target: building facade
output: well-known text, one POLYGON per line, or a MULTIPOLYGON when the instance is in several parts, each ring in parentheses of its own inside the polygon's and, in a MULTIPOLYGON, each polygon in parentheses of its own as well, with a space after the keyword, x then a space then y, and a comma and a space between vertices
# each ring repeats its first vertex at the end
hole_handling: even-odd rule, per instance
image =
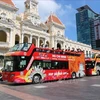
POLYGON ((38 47, 47 45, 50 48, 54 47, 56 50, 59 46, 60 49, 70 49, 70 50, 74 48, 74 50, 77 50, 79 48, 85 52, 86 56, 91 56, 91 46, 81 43, 70 40, 66 38, 65 37, 65 27, 63 23, 60 20, 55 14, 51 14, 45 22, 46 23, 41 22, 41 20, 38 11, 38 1, 36 0, 26 0, 25 3, 25 11, 19 15, 17 15, 18 7, 17 9, 12 1, 13 0, 0 0, 0 55, 2 55, 6 52, 13 46, 18 43, 33 43, 38 47))
POLYGON ((93 11, 88 5, 84 5, 86 6, 83 6, 77 9, 78 13, 76 13, 76 18, 77 32, 77 41, 83 43, 87 44, 92 46, 92 48, 96 49, 95 35, 94 32, 94 20, 95 18, 98 14, 93 11))
POLYGON ((95 31, 94 30, 95 34, 95 43, 96 41, 95 49, 100 50, 100 15, 96 16, 96 17, 94 21, 94 29, 95 31))

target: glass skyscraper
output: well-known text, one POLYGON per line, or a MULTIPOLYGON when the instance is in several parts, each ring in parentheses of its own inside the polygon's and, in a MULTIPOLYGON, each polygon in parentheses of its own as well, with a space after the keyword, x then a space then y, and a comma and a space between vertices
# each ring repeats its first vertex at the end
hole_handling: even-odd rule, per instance
POLYGON ((84 6, 83 6, 77 9, 78 13, 76 13, 76 18, 77 32, 77 41, 82 43, 87 44, 92 46, 92 48, 95 48, 95 41, 94 26, 94 22, 95 16, 98 14, 96 13, 87 5, 86 5, 84 6))

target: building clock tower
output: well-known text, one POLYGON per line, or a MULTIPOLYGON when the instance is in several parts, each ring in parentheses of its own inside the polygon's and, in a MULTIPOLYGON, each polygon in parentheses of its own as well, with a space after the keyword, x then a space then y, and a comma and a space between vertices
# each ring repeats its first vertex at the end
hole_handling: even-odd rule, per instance
POLYGON ((26 0, 25 5, 25 15, 27 18, 27 19, 31 20, 34 25, 39 25, 40 23, 40 17, 38 11, 38 4, 37 0, 26 0))

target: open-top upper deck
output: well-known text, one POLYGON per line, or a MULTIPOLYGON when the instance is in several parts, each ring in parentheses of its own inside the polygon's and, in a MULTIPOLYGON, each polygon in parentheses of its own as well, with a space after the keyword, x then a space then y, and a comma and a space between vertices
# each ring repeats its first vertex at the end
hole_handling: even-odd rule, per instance
POLYGON ((11 48, 10 49, 5 55, 8 56, 8 55, 12 55, 15 56, 13 55, 18 56, 18 55, 21 56, 29 56, 34 52, 39 52, 43 53, 41 52, 46 53, 56 54, 63 55, 77 56, 80 56, 83 52, 84 54, 84 52, 78 49, 77 51, 71 50, 66 50, 68 49, 64 50, 58 49, 51 48, 53 49, 49 48, 45 48, 41 47, 40 48, 35 46, 34 44, 28 43, 20 43, 22 44, 17 44, 15 45, 11 48))

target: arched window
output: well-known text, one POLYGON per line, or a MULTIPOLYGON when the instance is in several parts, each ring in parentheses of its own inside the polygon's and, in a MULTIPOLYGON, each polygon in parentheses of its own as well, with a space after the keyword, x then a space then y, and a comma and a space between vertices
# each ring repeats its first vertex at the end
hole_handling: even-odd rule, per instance
POLYGON ((7 36, 5 32, 1 30, 0 31, 0 42, 6 42, 7 36))
POLYGON ((46 41, 45 47, 49 47, 49 43, 50 42, 46 41))
POLYGON ((19 42, 19 36, 17 35, 15 35, 15 44, 18 44, 19 42))
POLYGON ((26 36, 24 36, 24 43, 28 43, 28 37, 26 36))
POLYGON ((61 44, 59 43, 57 43, 57 49, 61 49, 61 44))
POLYGON ((36 39, 34 38, 32 38, 32 42, 35 46, 36 44, 36 39))
POLYGON ((40 40, 40 47, 43 47, 44 45, 43 40, 40 40))

